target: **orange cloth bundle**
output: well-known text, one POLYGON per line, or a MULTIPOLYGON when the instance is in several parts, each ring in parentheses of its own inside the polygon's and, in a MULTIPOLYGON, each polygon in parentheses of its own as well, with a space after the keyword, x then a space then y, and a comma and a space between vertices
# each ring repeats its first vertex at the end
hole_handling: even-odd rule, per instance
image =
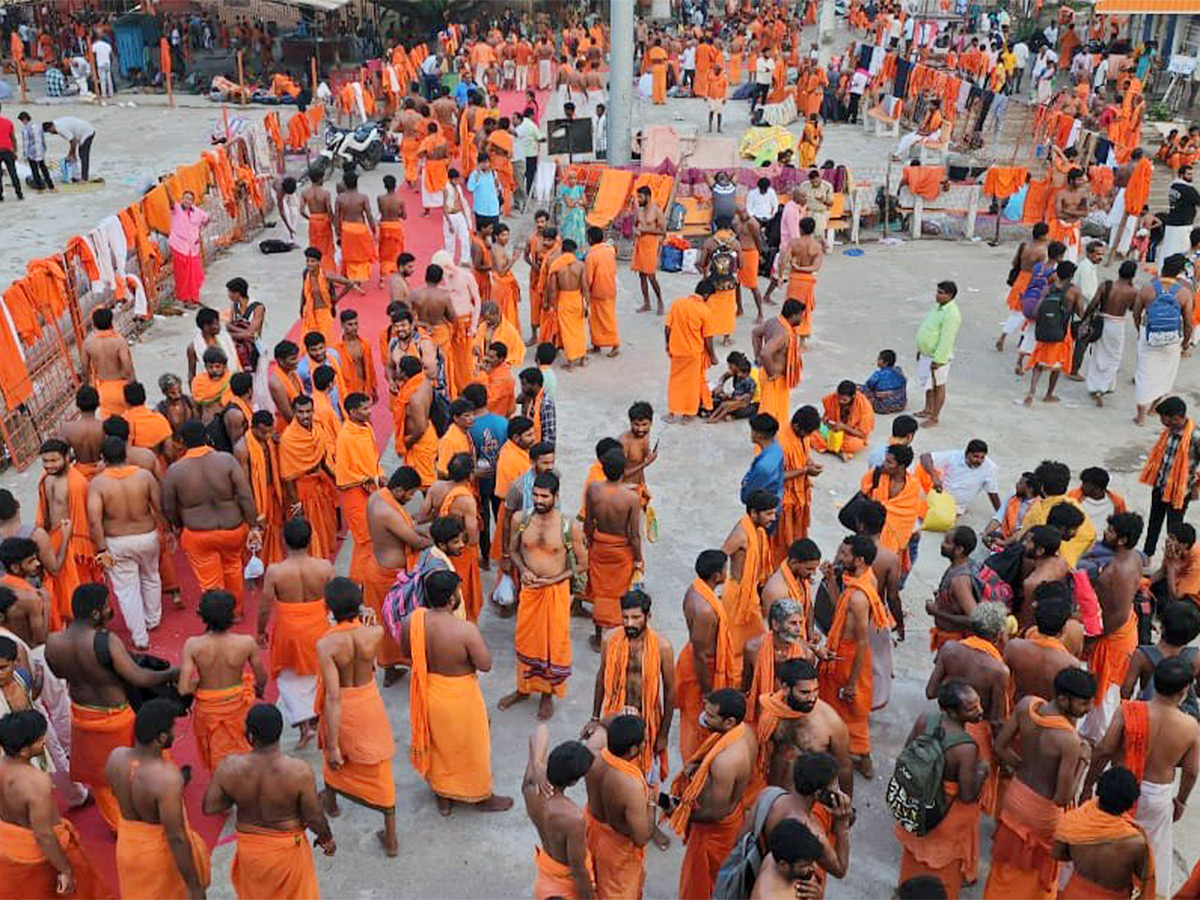
POLYGON ((923 199, 931 201, 937 199, 941 191, 941 184, 946 174, 946 169, 942 166, 933 167, 925 166, 906 166, 903 170, 901 183, 908 186, 914 195, 923 199))
POLYGON ((148 226, 161 234, 170 234, 170 214, 169 199, 166 184, 159 184, 147 193, 142 200, 143 213, 148 226))
POLYGON ((626 206, 635 174, 631 170, 606 168, 602 171, 591 210, 586 217, 588 224, 605 229, 626 206))
POLYGON ((984 194, 1000 200, 1006 199, 1016 193, 1026 182, 1028 175, 1028 170, 1023 167, 992 166, 987 170, 983 190, 984 194))
POLYGON ((1022 221, 1027 224, 1031 224, 1043 221, 1046 217, 1047 211, 1047 205, 1051 191, 1051 185, 1048 177, 1038 180, 1030 180, 1023 210, 1022 221))
MULTIPOLYGON (((176 864, 163 825, 123 819, 118 824, 116 844, 116 866, 121 897, 132 900, 186 900, 190 895, 176 864)), ((207 887, 211 881, 209 848, 201 836, 184 823, 194 865, 202 886, 207 887)))
POLYGON ((237 847, 232 865, 231 879, 238 897, 253 898, 273 898, 277 900, 318 900, 320 894, 311 847, 304 829, 292 830, 274 830, 239 823, 236 833, 237 847))

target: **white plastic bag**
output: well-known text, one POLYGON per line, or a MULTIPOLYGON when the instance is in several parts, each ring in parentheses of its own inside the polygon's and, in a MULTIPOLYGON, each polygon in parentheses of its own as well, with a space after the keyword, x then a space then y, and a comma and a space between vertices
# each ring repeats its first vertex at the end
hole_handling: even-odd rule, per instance
POLYGON ((697 262, 700 251, 694 248, 689 248, 683 252, 682 273, 694 274, 698 274, 697 262))
POLYGON ((502 607, 508 607, 513 605, 515 601, 515 587, 511 578, 508 574, 504 574, 497 582, 492 592, 492 600, 502 607))
POLYGON ((243 576, 245 580, 252 580, 262 577, 265 571, 265 567, 260 558, 254 553, 244 567, 243 576))

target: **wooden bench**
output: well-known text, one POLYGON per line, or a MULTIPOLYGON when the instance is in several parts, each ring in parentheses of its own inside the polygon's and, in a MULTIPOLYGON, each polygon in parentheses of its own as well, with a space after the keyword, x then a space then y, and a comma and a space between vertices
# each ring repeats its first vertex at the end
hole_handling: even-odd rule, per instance
POLYGON ((878 105, 868 110, 862 118, 865 133, 895 137, 899 137, 899 116, 889 116, 883 111, 882 106, 878 105))

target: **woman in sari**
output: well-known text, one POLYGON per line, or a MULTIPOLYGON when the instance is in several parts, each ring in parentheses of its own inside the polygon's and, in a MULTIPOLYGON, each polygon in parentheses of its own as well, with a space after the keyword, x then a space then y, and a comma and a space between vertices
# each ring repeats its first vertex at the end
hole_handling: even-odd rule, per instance
POLYGON ((814 113, 805 124, 803 130, 798 149, 798 168, 805 169, 815 165, 815 160, 823 139, 823 131, 819 123, 818 116, 814 113))
POLYGON ((575 172, 568 167, 564 184, 560 185, 558 191, 558 219, 561 238, 574 240, 576 244, 576 254, 581 260, 586 252, 587 244, 586 239, 585 198, 583 185, 578 184, 575 172))

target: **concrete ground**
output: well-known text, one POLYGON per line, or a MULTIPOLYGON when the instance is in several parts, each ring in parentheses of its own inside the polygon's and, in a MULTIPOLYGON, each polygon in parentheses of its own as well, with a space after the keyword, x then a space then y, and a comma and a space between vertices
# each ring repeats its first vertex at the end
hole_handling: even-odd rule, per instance
MULTIPOLYGON (((933 301, 934 283, 947 278, 957 281, 964 322, 952 370, 949 399, 940 428, 917 435, 916 451, 961 447, 973 436, 987 439, 1006 490, 1024 469, 1048 457, 1064 460, 1075 472, 1088 465, 1105 465, 1134 509, 1146 509, 1149 495, 1135 477, 1158 429, 1132 425, 1132 351, 1127 352, 1118 389, 1103 410, 1094 409, 1079 384, 1067 382, 1059 406, 1020 407, 1027 382, 1012 375, 1012 353, 997 354, 991 345, 1004 315, 1004 278, 1013 248, 927 241, 864 246, 864 256, 846 257, 841 246, 828 256, 819 279, 814 335, 806 352, 804 380, 791 404, 817 404, 842 378, 865 379, 880 348, 894 348, 910 377, 910 409, 920 408, 912 345, 916 328, 933 301)), ((532 857, 537 838, 519 804, 507 814, 482 814, 458 808, 445 820, 406 759, 409 729, 407 691, 403 684, 384 692, 395 737, 401 857, 386 861, 374 840, 379 815, 347 804, 333 826, 339 847, 334 859, 317 858, 323 893, 340 897, 527 897, 534 874, 532 857)), ((686 638, 680 603, 699 551, 720 545, 741 514, 736 489, 752 455, 746 425, 658 425, 660 457, 647 474, 661 525, 661 539, 647 549, 647 586, 655 601, 653 624, 679 649, 686 638)), ((85 110, 98 124, 97 171, 109 181, 102 191, 0 206, 0 227, 11 238, 1 267, 51 250, 139 193, 131 180, 195 159, 219 110, 203 108, 85 110)), ((930 623, 923 609, 943 570, 936 534, 922 540, 921 555, 904 593, 909 639, 896 648, 893 702, 871 720, 877 778, 856 784, 852 863, 847 879, 829 882, 829 897, 885 897, 895 884, 899 855, 881 793, 913 716, 927 707, 922 688, 932 666, 923 634, 930 623)), ((664 415, 667 366, 659 317, 632 312, 640 302, 636 278, 622 265, 618 300, 623 346, 619 360, 593 358, 586 370, 559 375, 559 461, 564 509, 574 512, 596 440, 625 430, 627 406, 646 398, 664 415)), ((480 679, 492 716, 492 761, 497 792, 518 795, 536 704, 495 712, 495 701, 513 687, 513 621, 498 619, 489 609, 480 623, 494 657, 494 670, 480 679)), ((203 298, 214 307, 224 304, 223 283, 237 274, 249 279, 253 295, 268 306, 265 338, 269 346, 290 328, 296 316, 300 261, 297 255, 262 256, 253 245, 239 245, 210 266, 203 298)), ((588 621, 572 620, 575 673, 550 725, 554 742, 574 738, 589 717, 597 657, 587 647, 588 621)), ((860 459, 846 465, 828 456, 815 488, 812 536, 828 556, 842 537, 835 510, 852 495, 866 466, 860 459)), ((132 350, 140 379, 151 386, 163 371, 184 371, 183 347, 193 331, 190 317, 158 320, 132 350)), ((880 165, 887 145, 850 126, 830 126, 820 155, 857 165, 880 165)), ((647 897, 675 897, 682 849, 677 839, 667 852, 648 851, 647 897)), ((663 109, 635 104, 647 121, 699 122, 701 101, 673 100, 663 109)), ((1177 828, 1177 885, 1199 849, 1191 812, 1177 828)), ((228 841, 214 851, 214 898, 234 896, 227 875, 233 847, 228 841)), ((37 467, 0 478, 31 510, 37 467)), ((1189 359, 1181 367, 1177 391, 1194 404, 1200 401, 1200 373, 1189 359)), ((690 291, 697 276, 664 274, 660 278, 666 301, 690 291)), ((749 352, 753 317, 740 318, 734 348, 749 352)), ((726 130, 735 137, 744 123, 744 104, 729 104, 726 130)), ((990 512, 982 498, 968 511, 963 523, 981 528, 990 512)), ((514 218, 514 245, 521 246, 533 226, 530 217, 514 218)), ((362 179, 362 190, 378 193, 386 165, 362 179)), ((872 444, 885 440, 891 417, 880 417, 872 444)), ((389 449, 382 464, 390 471, 396 460, 389 449)), ((343 550, 338 571, 346 571, 349 553, 343 550)), ((672 740, 673 770, 680 763, 672 740)), ((317 752, 304 754, 318 768, 317 752)), ((980 896, 982 884, 963 895, 980 896)))

